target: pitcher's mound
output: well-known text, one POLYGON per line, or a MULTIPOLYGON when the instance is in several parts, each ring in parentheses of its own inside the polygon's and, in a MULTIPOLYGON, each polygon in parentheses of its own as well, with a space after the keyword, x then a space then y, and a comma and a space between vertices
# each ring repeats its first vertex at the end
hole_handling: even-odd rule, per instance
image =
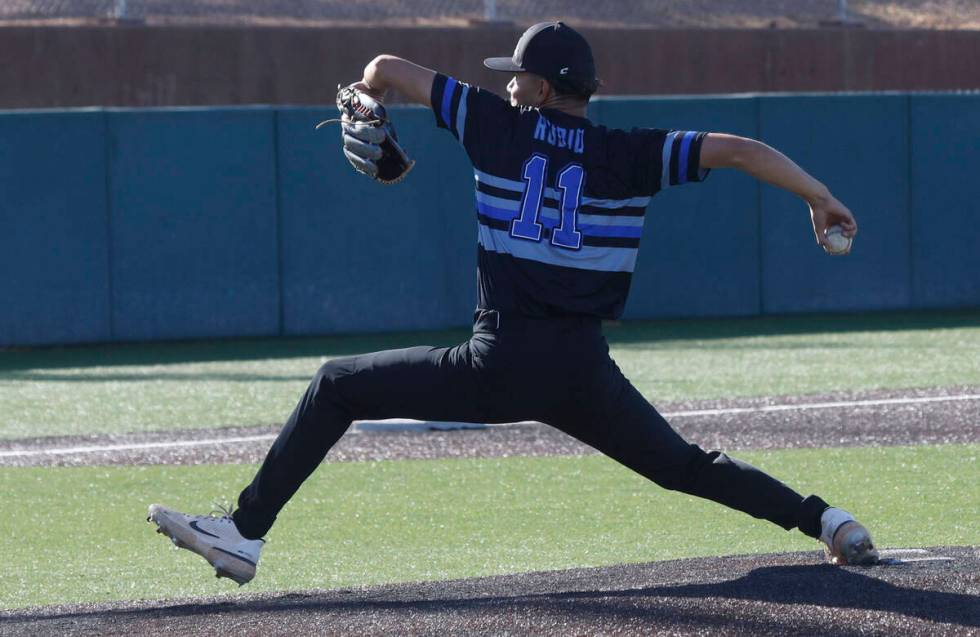
POLYGON ((361 589, 254 595, 162 602, 45 608, 0 614, 3 635, 76 634, 346 634, 350 635, 445 634, 792 635, 964 635, 980 633, 980 550, 974 547, 941 547, 925 549, 882 550, 883 564, 872 567, 836 567, 821 563, 818 552, 693 559, 449 581, 403 584, 361 589))

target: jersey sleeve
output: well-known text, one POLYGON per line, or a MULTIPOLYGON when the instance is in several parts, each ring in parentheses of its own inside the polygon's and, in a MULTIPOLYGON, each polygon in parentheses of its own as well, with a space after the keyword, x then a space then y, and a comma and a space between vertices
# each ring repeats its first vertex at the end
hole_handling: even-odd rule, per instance
POLYGON ((507 135, 512 128, 518 109, 513 108, 501 98, 491 92, 458 81, 453 78, 440 74, 435 75, 430 95, 431 107, 438 127, 448 130, 461 144, 476 165, 480 162, 479 154, 485 145, 479 143, 481 139, 498 139, 507 135))
POLYGON ((634 148, 634 157, 641 158, 635 174, 635 185, 640 192, 647 195, 652 195, 669 187, 689 183, 700 182, 706 179, 711 170, 700 167, 700 150, 707 132, 650 129, 634 129, 632 133, 634 148))

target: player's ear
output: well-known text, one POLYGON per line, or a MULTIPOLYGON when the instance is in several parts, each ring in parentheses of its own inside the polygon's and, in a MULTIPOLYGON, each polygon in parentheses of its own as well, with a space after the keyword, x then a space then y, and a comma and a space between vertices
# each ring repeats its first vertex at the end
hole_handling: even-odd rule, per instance
POLYGON ((540 78, 540 84, 538 89, 537 100, 537 105, 544 104, 554 93, 554 89, 548 80, 544 78, 540 78))

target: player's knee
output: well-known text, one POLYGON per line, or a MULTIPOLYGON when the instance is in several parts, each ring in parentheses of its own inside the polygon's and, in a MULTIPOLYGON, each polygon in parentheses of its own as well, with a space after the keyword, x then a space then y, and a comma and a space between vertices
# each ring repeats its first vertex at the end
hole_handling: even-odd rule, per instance
POLYGON ((697 445, 690 444, 683 456, 676 458, 674 462, 660 464, 650 477, 657 484, 663 488, 676 491, 688 492, 705 465, 718 461, 724 462, 728 457, 718 451, 706 452, 697 445))
POLYGON ((311 391, 317 402, 339 402, 338 384, 341 378, 347 374, 347 367, 342 364, 340 360, 332 360, 323 364, 316 373, 311 383, 311 391))

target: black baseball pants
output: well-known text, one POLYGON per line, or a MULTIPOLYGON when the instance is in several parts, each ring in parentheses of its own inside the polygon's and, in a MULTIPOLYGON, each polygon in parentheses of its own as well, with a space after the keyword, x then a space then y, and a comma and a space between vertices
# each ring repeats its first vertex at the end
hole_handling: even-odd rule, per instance
POLYGON ((323 365, 283 428, 253 480, 240 494, 234 519, 240 532, 247 538, 261 538, 271 527, 279 512, 354 420, 395 418, 492 423, 534 420, 551 425, 591 446, 665 488, 706 498, 789 529, 796 527, 816 538, 820 531, 819 516, 827 505, 814 495, 806 498, 756 468, 716 451, 706 452, 682 439, 646 399, 628 381, 610 357, 599 319, 587 318, 531 319, 478 309, 471 339, 452 348, 415 347, 337 359, 323 365))

